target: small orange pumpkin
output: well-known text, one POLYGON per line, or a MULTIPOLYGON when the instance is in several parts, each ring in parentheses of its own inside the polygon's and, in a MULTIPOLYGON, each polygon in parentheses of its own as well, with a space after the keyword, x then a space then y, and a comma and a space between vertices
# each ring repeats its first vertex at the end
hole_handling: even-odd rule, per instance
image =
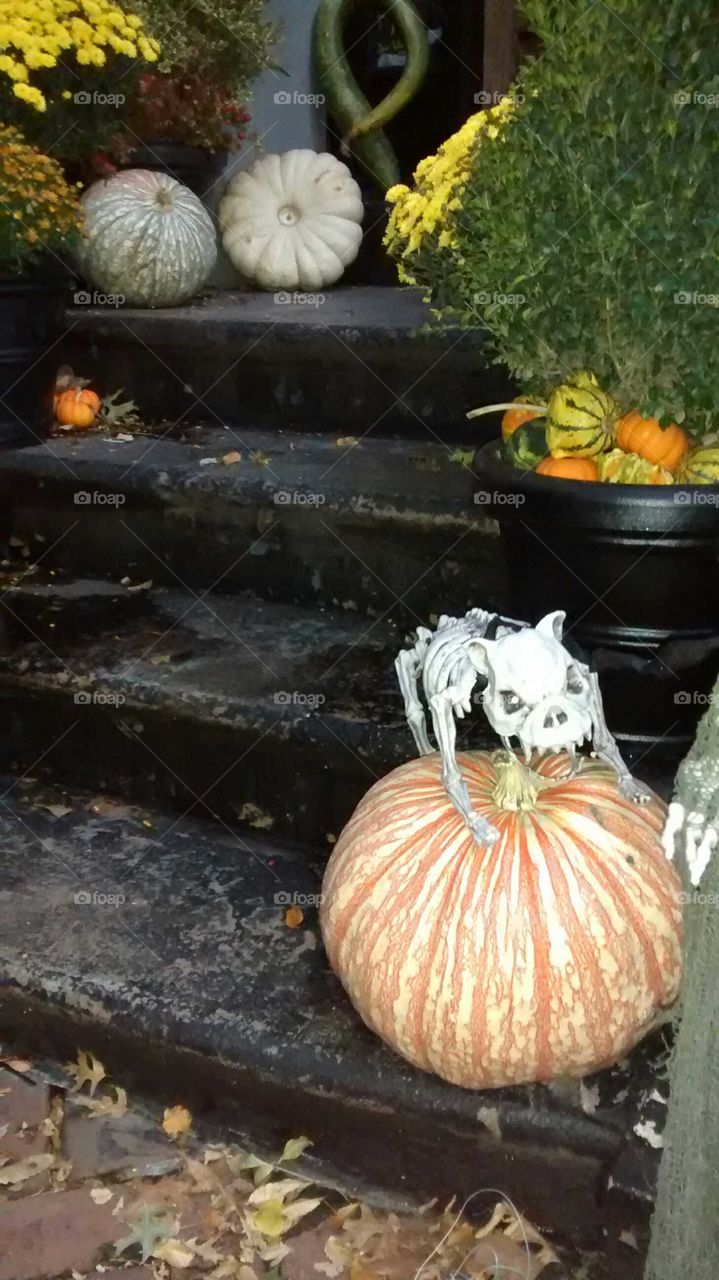
POLYGON ((535 469, 536 474, 573 480, 586 481, 599 481, 599 472, 597 464, 594 458, 582 457, 565 457, 561 458, 547 457, 540 462, 535 469))
MULTIPOLYGON (((519 427, 527 422, 536 420, 539 415, 531 410, 510 408, 504 414, 501 425, 501 431, 502 439, 506 441, 513 433, 519 427)), ((537 401, 535 397, 530 397, 530 403, 534 402, 540 404, 544 403, 541 400, 537 401)), ((527 403, 527 397, 519 397, 519 403, 527 403)))
POLYGON ((677 469, 690 449, 691 443, 689 436, 680 426, 674 423, 663 429, 657 418, 645 418, 638 410, 633 410, 622 416, 617 425, 616 442, 625 452, 637 454, 654 465, 661 465, 673 472, 677 469))
POLYGON ((64 426, 72 426, 80 429, 91 427, 94 423, 101 406, 101 400, 97 393, 87 388, 70 388, 59 393, 55 398, 55 413, 58 423, 64 426))

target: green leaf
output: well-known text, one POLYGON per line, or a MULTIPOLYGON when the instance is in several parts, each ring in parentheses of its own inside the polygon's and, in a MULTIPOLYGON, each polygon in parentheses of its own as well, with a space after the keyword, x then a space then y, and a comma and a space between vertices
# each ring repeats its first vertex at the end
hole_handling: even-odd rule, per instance
POLYGON ((287 1161, 295 1161, 309 1146, 313 1145, 311 1140, 306 1137, 300 1137, 288 1140, 280 1158, 280 1163, 287 1161))
POLYGON ((174 1236, 176 1227, 174 1219, 167 1216, 167 1210, 144 1202, 137 1217, 128 1224, 131 1228, 129 1234, 117 1242, 114 1249, 118 1256, 137 1246, 140 1250, 142 1262, 147 1261, 157 1247, 174 1236))

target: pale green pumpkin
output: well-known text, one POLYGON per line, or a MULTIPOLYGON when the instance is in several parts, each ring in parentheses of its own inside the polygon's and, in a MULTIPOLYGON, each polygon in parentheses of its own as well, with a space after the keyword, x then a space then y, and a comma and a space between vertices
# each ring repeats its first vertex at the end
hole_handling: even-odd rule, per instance
POLYGON ((82 197, 85 219, 81 266, 88 281, 103 294, 121 296, 128 304, 146 307, 172 306, 187 300, 204 285, 216 261, 217 245, 214 224, 202 203, 190 190, 165 173, 139 169, 120 172, 109 179, 95 183, 82 197))

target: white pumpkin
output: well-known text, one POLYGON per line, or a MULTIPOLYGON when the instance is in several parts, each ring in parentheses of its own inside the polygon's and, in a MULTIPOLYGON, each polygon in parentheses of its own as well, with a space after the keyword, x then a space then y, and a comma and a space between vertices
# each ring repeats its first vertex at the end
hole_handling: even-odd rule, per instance
POLYGON ((105 294, 121 295, 132 305, 151 307, 171 306, 189 299, 206 281, 217 259, 217 239, 212 219, 196 195, 166 173, 134 169, 117 173, 112 178, 95 183, 82 197, 85 221, 81 266, 89 281, 105 294))
POLYGON ((362 238, 363 207, 360 190, 346 166, 330 154, 307 150, 296 150, 260 159, 249 171, 237 174, 230 182, 220 205, 219 214, 224 246, 231 260, 242 276, 269 290, 278 289, 314 291, 336 282, 358 253, 362 238))

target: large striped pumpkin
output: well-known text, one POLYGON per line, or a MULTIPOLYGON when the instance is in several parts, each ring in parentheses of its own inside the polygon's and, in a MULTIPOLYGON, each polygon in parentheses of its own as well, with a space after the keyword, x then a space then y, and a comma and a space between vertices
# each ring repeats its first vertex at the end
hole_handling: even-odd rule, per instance
POLYGON ((372 787, 342 833, 325 872, 321 913, 322 932, 330 961, 365 1023, 410 1062, 462 1086, 484 1088, 586 1074, 618 1059, 656 1025, 677 994, 681 967, 680 883, 660 844, 666 806, 656 797, 640 808, 621 796, 613 770, 596 760, 583 759, 579 773, 569 780, 567 755, 543 757, 535 771, 550 784, 520 801, 498 788, 509 775, 494 755, 473 753, 458 757, 474 805, 501 833, 493 847, 478 847, 442 787, 440 755, 422 757, 400 767, 372 787))
POLYGON ((83 273, 96 288, 136 306, 145 307, 174 306, 188 299, 204 285, 216 262, 217 252, 216 234, 211 217, 196 195, 166 173, 134 169, 120 172, 91 186, 82 197, 85 225, 80 257, 83 273))

